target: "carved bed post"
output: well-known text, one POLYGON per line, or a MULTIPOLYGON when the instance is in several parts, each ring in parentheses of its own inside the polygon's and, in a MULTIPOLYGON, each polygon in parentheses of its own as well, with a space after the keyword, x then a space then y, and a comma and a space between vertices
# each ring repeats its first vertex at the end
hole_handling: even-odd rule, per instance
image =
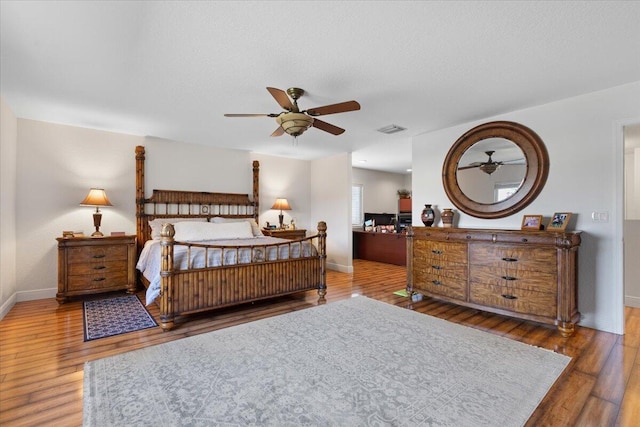
POLYGON ((146 225, 144 219, 144 199, 145 195, 144 190, 144 174, 145 150, 143 146, 138 146, 135 148, 136 160, 136 225, 137 247, 137 255, 139 256, 146 240, 144 232, 144 228, 146 225))
POLYGON ((259 161, 253 160, 253 193, 254 211, 253 215, 256 222, 259 224, 259 161))
POLYGON ((327 289, 326 282, 326 233, 327 227, 326 222, 320 221, 317 226, 318 234, 318 249, 320 261, 320 284, 318 288, 318 293, 319 297, 318 302, 323 304, 325 301, 325 297, 327 289))
POLYGON ((162 227, 161 236, 161 256, 160 285, 161 293, 165 295, 160 298, 160 318, 163 331, 167 331, 173 329, 175 315, 173 305, 174 285, 173 281, 174 277, 174 267, 173 263, 174 247, 174 240, 175 230, 173 225, 169 223, 165 223, 162 227))
POLYGON ((413 276, 411 272, 412 272, 413 257, 413 238, 414 234, 412 226, 407 227, 406 241, 406 245, 407 275, 407 280, 406 291, 410 299, 413 293, 413 284, 412 280, 413 276))

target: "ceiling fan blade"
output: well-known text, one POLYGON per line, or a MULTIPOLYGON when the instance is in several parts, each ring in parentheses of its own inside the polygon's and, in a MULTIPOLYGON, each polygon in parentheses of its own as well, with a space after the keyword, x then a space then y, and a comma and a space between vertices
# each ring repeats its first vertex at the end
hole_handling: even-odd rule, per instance
POLYGON ((286 92, 280 89, 269 87, 267 89, 275 99, 281 107, 288 111, 293 111, 294 107, 291 101, 286 92))
POLYGON ((316 116, 332 114, 360 110, 360 104, 353 100, 349 101, 335 104, 312 108, 305 111, 312 116, 316 116))
POLYGON ((345 130, 343 129, 318 119, 314 119, 312 126, 319 129, 332 134, 335 135, 339 135, 345 132, 345 130))
POLYGON ((225 117, 273 117, 273 115, 271 114, 224 114, 225 117))
POLYGON ((285 131, 284 130, 281 125, 269 136, 273 137, 277 137, 283 135, 285 131))
POLYGON ((478 168, 482 165, 479 164, 475 165, 471 164, 471 165, 460 167, 457 168, 457 170, 464 170, 469 169, 478 168))

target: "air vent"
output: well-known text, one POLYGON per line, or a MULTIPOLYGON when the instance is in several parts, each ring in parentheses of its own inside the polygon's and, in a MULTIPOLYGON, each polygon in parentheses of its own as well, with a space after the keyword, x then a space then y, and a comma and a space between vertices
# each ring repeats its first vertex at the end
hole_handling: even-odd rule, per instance
POLYGON ((406 128, 393 124, 377 129, 377 131, 383 133, 388 134, 392 134, 406 130, 406 128))

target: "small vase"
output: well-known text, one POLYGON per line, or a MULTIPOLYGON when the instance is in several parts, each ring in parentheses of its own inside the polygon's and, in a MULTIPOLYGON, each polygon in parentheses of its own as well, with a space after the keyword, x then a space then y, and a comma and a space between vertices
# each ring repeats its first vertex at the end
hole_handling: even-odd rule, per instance
POLYGON ((441 214, 444 229, 445 228, 451 228, 453 225, 454 213, 452 209, 450 208, 444 208, 442 213, 441 214))
POLYGON ((425 208, 422 211, 421 215, 421 219, 424 225, 428 227, 432 226, 434 222, 435 216, 435 211, 432 209, 431 204, 425 204, 425 208))

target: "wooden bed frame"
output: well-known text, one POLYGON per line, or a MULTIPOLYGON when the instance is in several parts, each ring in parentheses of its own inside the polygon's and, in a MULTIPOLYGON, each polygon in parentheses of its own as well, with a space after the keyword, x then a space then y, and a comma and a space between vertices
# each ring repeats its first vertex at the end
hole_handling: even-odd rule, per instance
MULTIPOLYGON (((317 255, 306 257, 253 262, 249 264, 229 265, 183 270, 174 269, 173 260, 174 246, 183 244, 174 240, 175 230, 171 224, 164 224, 161 235, 161 294, 156 300, 160 309, 161 326, 165 331, 173 328, 176 317, 278 296, 316 289, 319 295, 318 303, 324 303, 326 291, 326 223, 321 221, 318 226, 316 235, 286 242, 292 245, 307 241, 317 247, 317 255)), ((259 204, 259 161, 253 161, 253 201, 245 194, 200 192, 167 190, 154 190, 151 198, 145 198, 144 177, 145 150, 143 146, 136 146, 136 203, 137 247, 139 255, 146 241, 151 238, 150 220, 165 218, 204 218, 208 220, 214 217, 237 218, 254 218, 258 224, 259 204)), ((139 280, 145 287, 149 287, 149 281, 139 272, 139 280)), ((223 250, 235 250, 226 245, 223 250)))

